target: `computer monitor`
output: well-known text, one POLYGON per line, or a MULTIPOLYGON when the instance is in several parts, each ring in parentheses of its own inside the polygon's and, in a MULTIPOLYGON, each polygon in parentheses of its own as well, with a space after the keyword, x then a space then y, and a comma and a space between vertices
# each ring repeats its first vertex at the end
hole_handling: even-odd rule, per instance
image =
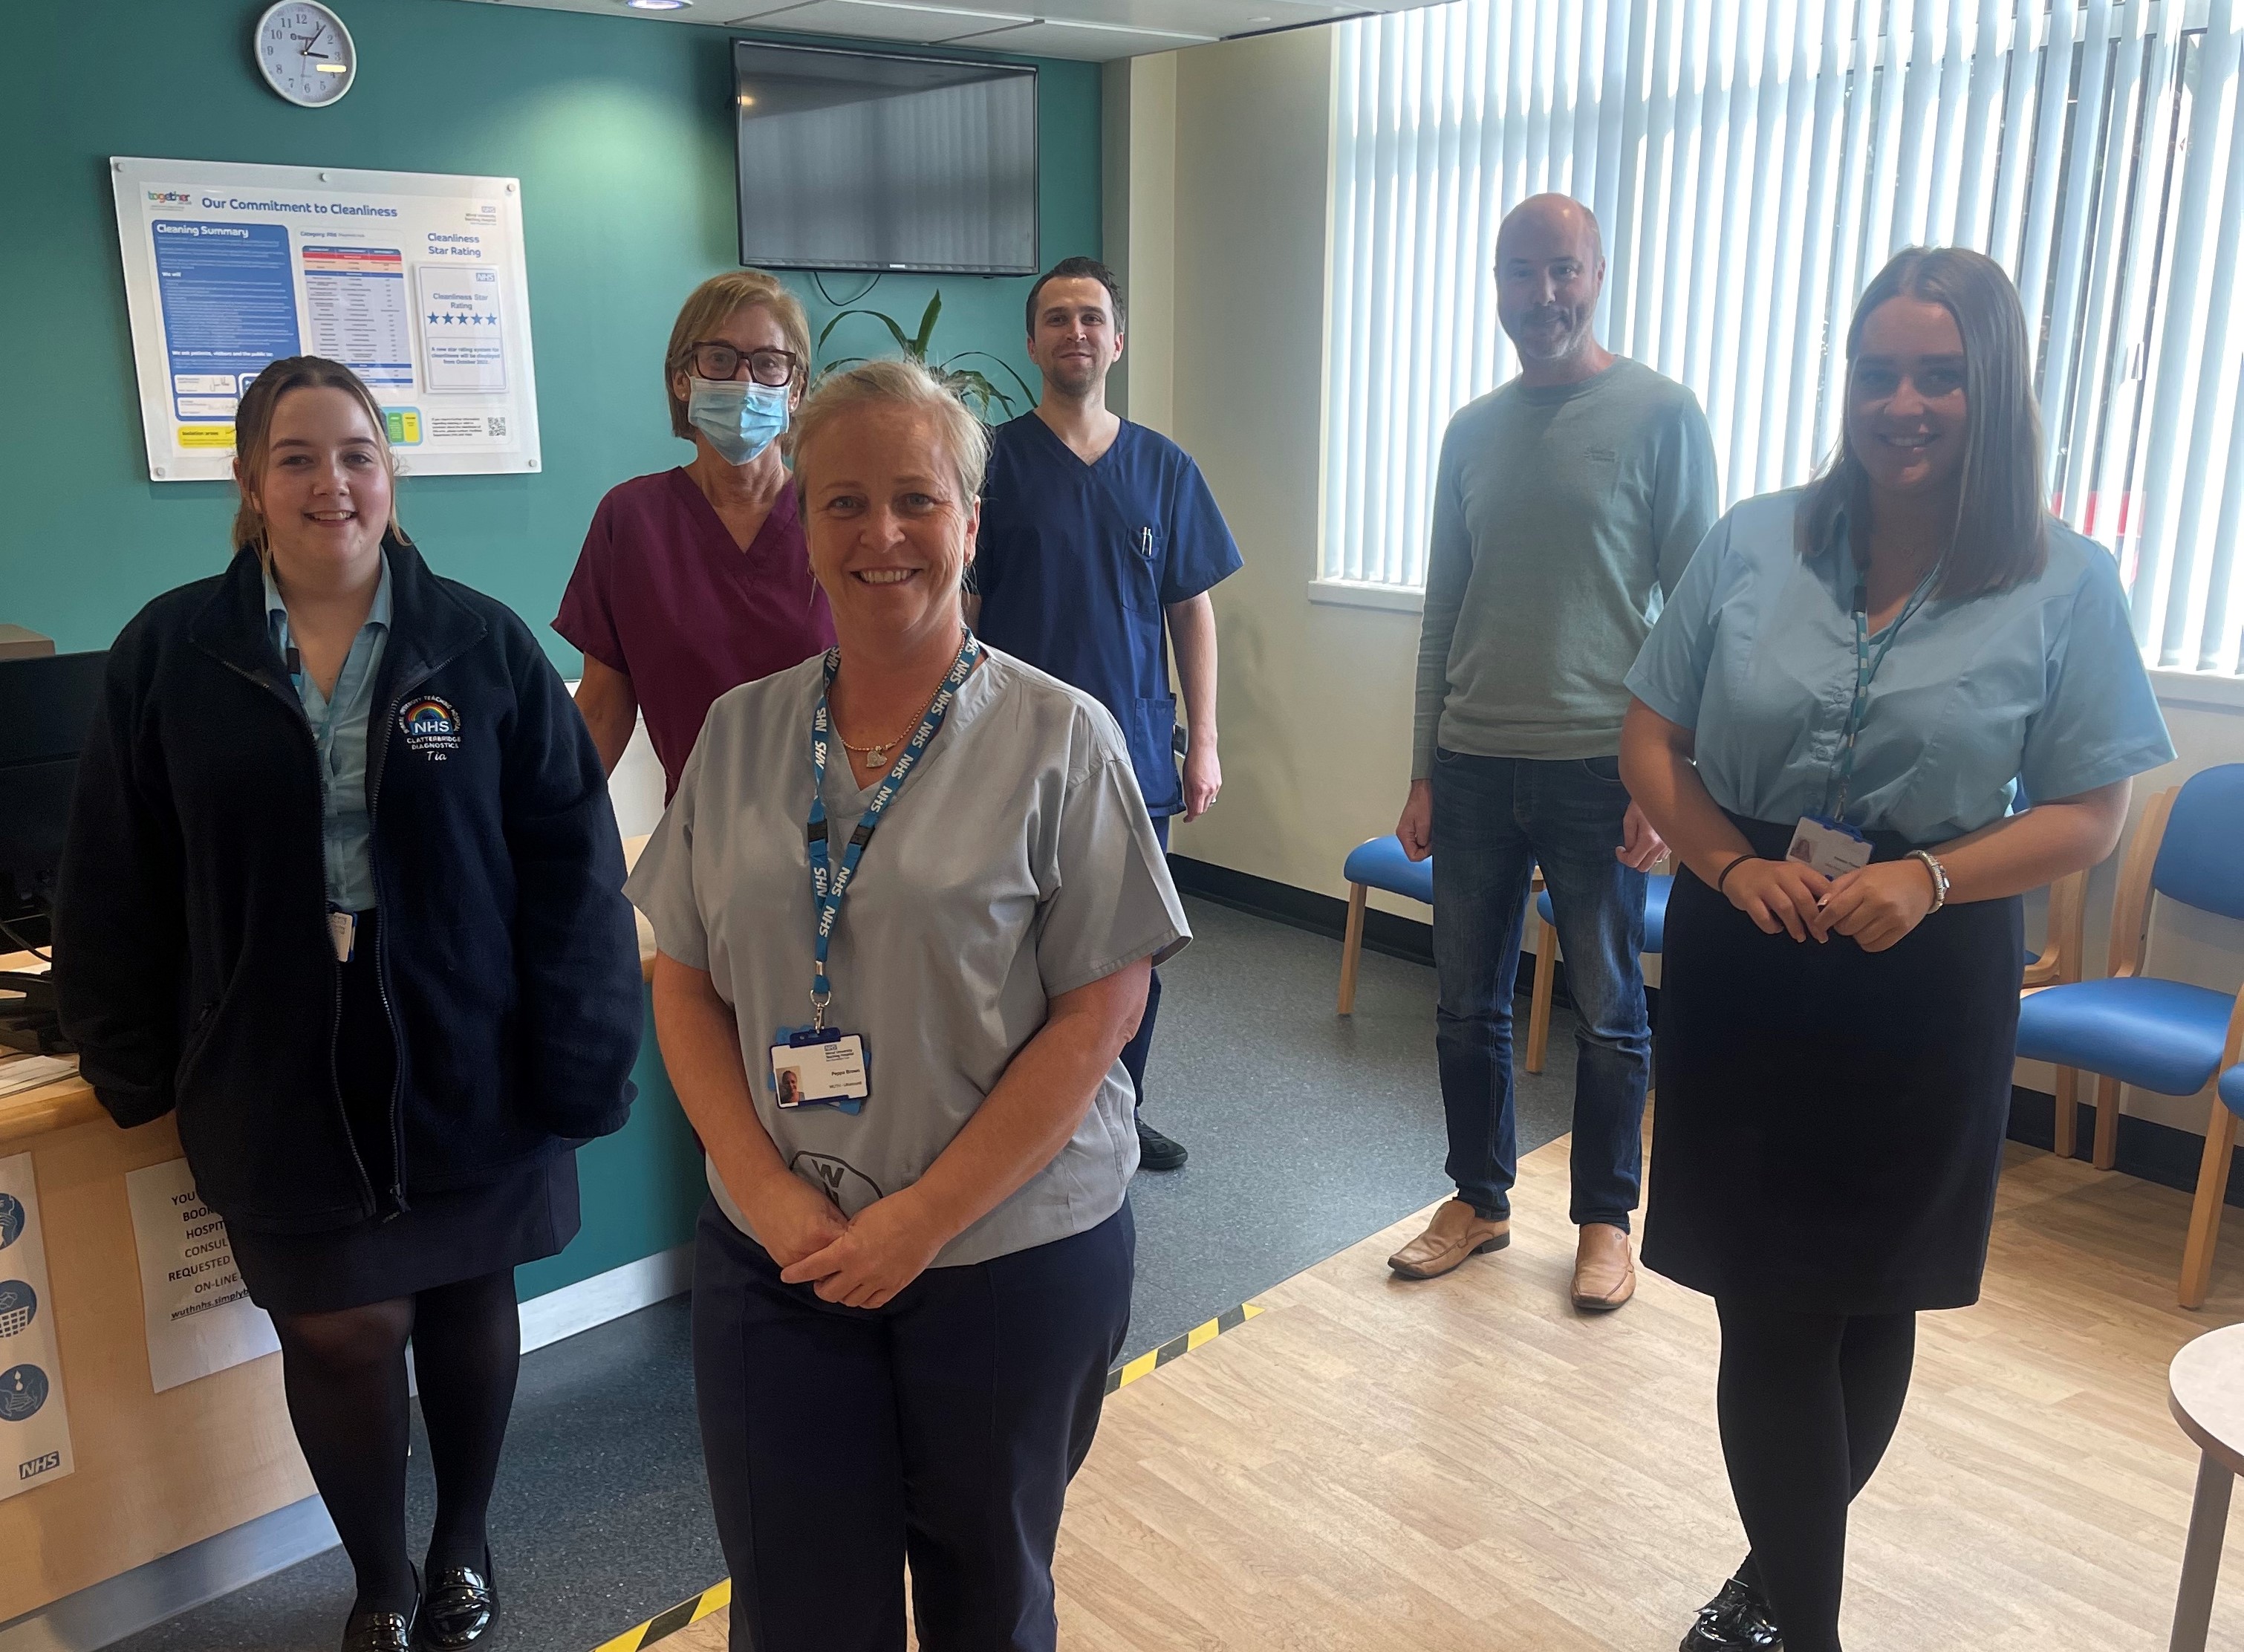
POLYGON ((48 944, 48 921, 65 837, 78 759, 99 701, 107 654, 95 652, 0 660, 0 953, 48 944))

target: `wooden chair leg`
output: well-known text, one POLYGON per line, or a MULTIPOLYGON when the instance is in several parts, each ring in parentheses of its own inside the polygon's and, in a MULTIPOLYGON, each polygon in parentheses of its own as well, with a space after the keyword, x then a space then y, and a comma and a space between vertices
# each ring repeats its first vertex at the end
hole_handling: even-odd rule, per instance
POLYGON ((2179 1290, 2180 1305, 2188 1309, 2200 1309, 2207 1293, 2223 1209, 2236 1130, 2236 1116, 2217 1099, 2213 1103, 2187 1239, 2179 1290))
POLYGON ((1355 996, 1368 893, 1366 884, 1351 884, 1347 913, 1337 1012, 1343 1017, 1352 1014, 1355 996))
POLYGON ((2099 1075, 2096 1093, 2092 1164, 2099 1170, 2110 1170, 2115 1167, 2117 1133, 2119 1118, 2119 1080, 2109 1075, 2099 1075))
POLYGON ((1524 1065, 1528 1073, 1541 1073, 1545 1065, 1555 980, 1557 940, 1555 929, 1548 923, 1540 923, 1538 931, 1536 973, 1531 992, 1531 1012, 1524 1065))
POLYGON ((2071 1160, 2078 1154, 2078 1068, 2061 1067, 2057 1070, 2053 1151, 2057 1156, 2071 1160))

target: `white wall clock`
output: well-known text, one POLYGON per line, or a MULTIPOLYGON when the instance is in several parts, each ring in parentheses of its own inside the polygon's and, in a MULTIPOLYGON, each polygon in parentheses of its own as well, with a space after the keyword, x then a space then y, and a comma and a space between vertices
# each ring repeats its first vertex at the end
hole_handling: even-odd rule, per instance
POLYGON ((263 12, 256 25, 253 45, 259 66, 271 89, 287 101, 309 109, 336 103, 352 86, 357 66, 355 45, 347 28, 335 11, 317 0, 278 0, 263 12))

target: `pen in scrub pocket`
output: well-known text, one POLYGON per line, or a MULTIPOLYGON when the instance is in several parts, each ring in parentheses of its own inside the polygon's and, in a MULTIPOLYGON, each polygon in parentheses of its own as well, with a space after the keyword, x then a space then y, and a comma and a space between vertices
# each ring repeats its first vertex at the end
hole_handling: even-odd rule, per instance
POLYGON ((1140 546, 1141 555, 1150 559, 1153 553, 1153 531, 1148 526, 1141 529, 1140 546))

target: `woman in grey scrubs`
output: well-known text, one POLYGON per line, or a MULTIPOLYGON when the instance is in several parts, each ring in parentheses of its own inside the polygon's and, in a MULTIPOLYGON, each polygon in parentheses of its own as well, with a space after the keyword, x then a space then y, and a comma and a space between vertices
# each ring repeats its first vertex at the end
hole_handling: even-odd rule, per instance
POLYGON ((933 1652, 1055 1647, 1051 1559, 1065 1485, 1086 1453, 1128 1318, 1134 1241, 1125 1188, 1138 1161, 1131 1084, 1118 1059, 1142 1011, 1150 970, 1189 938, 1119 728, 1096 700, 973 640, 963 623, 960 586, 975 543, 987 434, 923 369, 882 361, 827 380, 799 414, 796 479, 814 574, 833 607, 837 649, 718 698, 628 890, 656 931, 655 1014, 668 1073, 706 1147, 712 1201, 699 1227, 693 1317, 698 1400, 713 1501, 733 1579, 733 1644, 767 1652, 884 1652, 903 1645, 906 1561, 919 1644, 933 1652))

